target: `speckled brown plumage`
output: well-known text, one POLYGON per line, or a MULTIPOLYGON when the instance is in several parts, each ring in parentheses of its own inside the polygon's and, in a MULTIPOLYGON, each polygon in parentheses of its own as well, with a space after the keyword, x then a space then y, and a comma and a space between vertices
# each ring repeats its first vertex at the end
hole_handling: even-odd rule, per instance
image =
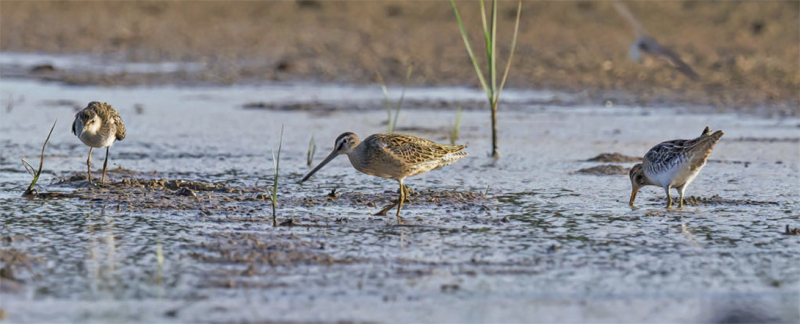
POLYGON ((671 207, 671 198, 669 190, 674 187, 679 191, 681 199, 679 207, 682 207, 685 188, 691 183, 705 164, 715 145, 724 134, 721 130, 712 133, 707 126, 699 137, 689 140, 675 140, 663 142, 650 149, 644 157, 643 163, 632 166, 629 174, 633 189, 631 196, 630 203, 632 205, 638 190, 641 186, 653 185, 663 187, 666 192, 668 200, 667 207, 671 207))
POLYGON ((453 145, 439 144, 423 138, 402 134, 374 134, 365 139, 355 150, 358 154, 348 155, 354 167, 360 171, 368 174, 397 180, 397 179, 409 177, 437 169, 450 164, 467 155, 463 150, 466 145, 453 145))
POLYGON ((89 154, 87 160, 87 179, 91 185, 91 157, 93 148, 106 148, 106 155, 103 167, 103 171, 102 182, 105 182, 107 170, 107 164, 110 146, 116 141, 125 139, 126 133, 126 129, 119 114, 108 103, 92 101, 87 106, 87 107, 77 113, 72 126, 72 131, 82 142, 90 147, 89 154))
POLYGON ((96 115, 103 121, 102 125, 100 129, 100 134, 104 137, 113 132, 115 136, 115 140, 123 140, 126 135, 126 129, 118 112, 108 104, 104 102, 90 102, 87 106, 76 114, 72 129, 73 134, 78 135, 79 127, 82 127, 85 123, 96 115))
POLYGON ((354 168, 366 174, 396 180, 400 185, 400 197, 397 202, 381 210, 377 215, 385 215, 388 210, 398 205, 397 212, 398 222, 403 203, 407 197, 407 191, 403 184, 405 178, 431 171, 453 163, 467 155, 464 151, 465 145, 453 145, 439 144, 423 138, 402 134, 374 134, 361 141, 357 135, 351 132, 347 132, 342 134, 336 139, 334 149, 328 157, 304 177, 300 182, 308 180, 312 175, 337 156, 341 154, 346 154, 354 168))

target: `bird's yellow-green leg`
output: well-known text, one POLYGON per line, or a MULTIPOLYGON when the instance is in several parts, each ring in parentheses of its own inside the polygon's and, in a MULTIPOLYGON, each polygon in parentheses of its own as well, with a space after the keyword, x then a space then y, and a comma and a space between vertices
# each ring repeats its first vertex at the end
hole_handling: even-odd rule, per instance
POLYGON ((93 148, 91 147, 90 146, 89 154, 87 160, 87 171, 88 169, 87 176, 87 180, 90 185, 92 184, 91 169, 91 160, 93 148))
POLYGON ((679 205, 679 209, 682 209, 684 205, 684 194, 685 184, 684 186, 677 188, 679 192, 680 198, 679 205))
POLYGON ((101 183, 105 183, 105 181, 107 170, 107 164, 109 152, 110 147, 107 147, 107 150, 104 163, 103 166, 103 172, 102 176, 101 183))
POLYGON ((672 203, 670 191, 670 186, 666 186, 665 189, 667 197, 667 204, 666 208, 668 209, 671 208, 672 203))
POLYGON ((400 195, 400 197, 396 201, 389 205, 385 207, 374 215, 379 216, 386 216, 386 213, 393 208, 399 204, 401 205, 402 198, 403 194, 403 189, 401 184, 400 195))
POLYGON ((403 187, 405 191, 405 202, 411 203, 410 196, 412 189, 409 187, 405 185, 403 185, 403 187))
POLYGON ((373 215, 377 216, 386 216, 387 212, 399 204, 395 201, 395 202, 385 207, 381 210, 373 215))
POLYGON ((404 220, 400 216, 400 214, 403 204, 407 197, 407 188, 403 185, 403 181, 401 180, 399 181, 400 185, 400 196, 398 201, 399 203, 397 209, 396 217, 397 217, 398 224, 402 224, 404 220))

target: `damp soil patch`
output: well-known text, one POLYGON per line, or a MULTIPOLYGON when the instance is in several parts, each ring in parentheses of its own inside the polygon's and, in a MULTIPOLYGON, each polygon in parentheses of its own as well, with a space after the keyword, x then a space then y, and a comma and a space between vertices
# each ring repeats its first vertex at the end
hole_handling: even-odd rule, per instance
POLYGON ((602 153, 592 158, 586 160, 583 162, 593 162, 614 163, 642 162, 642 158, 638 157, 627 156, 620 153, 615 152, 613 153, 602 153))
POLYGON ((621 166, 617 165, 606 164, 588 168, 581 169, 571 173, 572 174, 577 174, 592 175, 601 176, 622 175, 626 175, 629 169, 621 166))
MULTIPOLYGON (((164 178, 157 174, 142 175, 130 170, 124 170, 125 177, 108 177, 106 183, 96 182, 91 187, 85 179, 85 173, 73 173, 55 182, 52 189, 66 191, 52 194, 87 201, 120 210, 150 212, 155 211, 186 212, 213 219, 218 222, 241 222, 271 218, 266 215, 272 200, 265 188, 253 186, 240 186, 227 184, 164 178)), ((302 213, 296 217, 292 216, 290 225, 305 225, 319 221, 315 216, 323 216, 329 212, 331 207, 357 209, 369 213, 392 203, 399 197, 398 191, 388 190, 376 193, 367 189, 363 191, 343 191, 327 188, 305 190, 298 194, 298 188, 292 184, 279 187, 278 201, 279 207, 278 219, 285 222, 298 208, 310 210, 310 214, 302 213)), ((410 208, 460 210, 486 210, 491 200, 479 192, 455 190, 438 190, 428 189, 416 190, 412 189, 409 199, 404 204, 404 209, 410 208)))
MULTIPOLYGON (((732 199, 724 198, 718 195, 715 195, 710 197, 704 197, 692 196, 684 197, 684 205, 694 206, 707 205, 738 205, 761 206, 780 205, 780 203, 776 201, 761 201, 742 199, 732 199)), ((673 207, 677 207, 679 202, 679 197, 673 197, 673 207)), ((650 198, 649 201, 656 202, 664 202, 664 198, 650 198)))

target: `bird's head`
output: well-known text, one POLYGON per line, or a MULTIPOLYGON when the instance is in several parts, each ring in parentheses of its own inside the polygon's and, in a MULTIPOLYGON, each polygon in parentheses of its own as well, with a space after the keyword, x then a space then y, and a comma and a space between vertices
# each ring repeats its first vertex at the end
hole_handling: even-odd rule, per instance
POLYGON ((331 161, 339 155, 343 154, 347 154, 351 153, 354 148, 359 145, 361 141, 357 135, 351 132, 345 132, 336 139, 334 147, 332 152, 316 167, 303 178, 300 182, 301 183, 307 180, 325 165, 331 161))
POLYGON ((99 132, 102 123, 101 119, 98 114, 94 111, 89 109, 84 109, 77 114, 76 119, 80 122, 76 123, 76 128, 81 128, 75 130, 77 135, 85 132, 90 133, 95 133, 99 132))
POLYGON ((649 183, 644 173, 643 166, 641 163, 635 165, 631 168, 629 172, 629 176, 632 186, 632 190, 630 198, 629 205, 633 206, 636 195, 641 187, 648 185, 649 183))
POLYGON ((646 51, 646 45, 641 38, 637 39, 630 45, 628 53, 630 58, 634 61, 638 63, 642 63, 643 59, 642 51, 646 51))
POLYGON ((355 134, 351 132, 346 132, 338 136, 335 142, 334 150, 332 153, 337 155, 350 153, 360 142, 359 137, 355 134))

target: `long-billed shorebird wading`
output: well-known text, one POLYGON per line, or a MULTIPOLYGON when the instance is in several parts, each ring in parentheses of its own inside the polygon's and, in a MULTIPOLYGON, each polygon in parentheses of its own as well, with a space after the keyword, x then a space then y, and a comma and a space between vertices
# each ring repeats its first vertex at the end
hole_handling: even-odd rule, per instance
POLYGON ((87 179, 90 185, 92 184, 91 171, 91 160, 93 148, 106 148, 106 155, 103 167, 102 181, 104 184, 107 171, 107 164, 110 146, 117 140, 124 140, 126 133, 125 126, 116 110, 106 103, 93 101, 89 103, 87 107, 77 113, 73 124, 72 131, 82 142, 90 147, 87 163, 88 170, 87 179))
POLYGON ((644 157, 643 162, 633 166, 629 172, 632 187, 632 191, 629 204, 633 206, 636 195, 641 187, 651 185, 663 187, 667 196, 667 208, 671 207, 672 201, 670 193, 670 188, 676 188, 680 195, 679 208, 682 208, 685 189, 694 179, 706 163, 715 145, 723 135, 723 131, 719 130, 712 133, 707 126, 699 137, 689 140, 675 140, 663 142, 650 149, 644 157))
POLYGON ((634 31, 636 37, 634 41, 630 46, 628 51, 630 58, 638 63, 642 63, 644 59, 643 53, 669 65, 676 69, 693 80, 698 80, 698 74, 676 54, 667 48, 660 45, 657 41, 646 34, 642 25, 636 20, 631 12, 625 4, 615 1, 613 4, 618 13, 629 23, 634 31))
POLYGON ((374 134, 361 141, 357 135, 351 132, 342 133, 336 140, 333 151, 316 167, 303 178, 300 183, 304 182, 325 165, 339 155, 346 154, 354 168, 365 174, 397 180, 400 186, 400 196, 397 201, 379 211, 376 215, 386 215, 387 211, 397 206, 397 214, 398 222, 401 222, 400 213, 404 202, 409 195, 403 181, 408 177, 417 175, 446 166, 468 155, 468 153, 463 151, 466 145, 451 145, 439 144, 426 139, 409 135, 397 134, 374 134))

